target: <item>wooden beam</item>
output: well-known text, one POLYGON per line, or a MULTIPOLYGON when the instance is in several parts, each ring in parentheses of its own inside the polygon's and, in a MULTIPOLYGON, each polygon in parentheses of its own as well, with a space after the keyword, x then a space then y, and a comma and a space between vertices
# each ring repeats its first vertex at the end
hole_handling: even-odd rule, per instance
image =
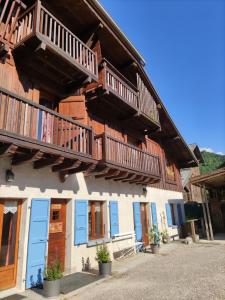
POLYGON ((52 167, 52 172, 58 172, 65 171, 71 169, 76 168, 80 166, 82 162, 79 160, 66 160, 60 164, 57 165, 52 167))
POLYGON ((92 26, 87 35, 87 32, 85 35, 89 37, 86 40, 85 44, 90 48, 92 48, 97 41, 98 39, 98 34, 103 28, 104 27, 102 23, 100 21, 96 26, 92 26))
POLYGON ((84 173, 84 176, 87 177, 91 175, 92 175, 92 173, 96 168, 96 164, 92 164, 91 166, 90 164, 84 173))
POLYGON ((92 163, 88 163, 82 162, 83 163, 79 166, 75 168, 68 170, 68 172, 67 172, 69 175, 72 174, 86 171, 88 169, 91 167, 93 167, 97 164, 92 163))
POLYGON ((121 171, 121 173, 117 176, 118 177, 113 180, 115 181, 120 181, 128 177, 129 176, 129 172, 125 171, 121 171))
POLYGON ((31 162, 38 160, 39 160, 43 157, 44 153, 40 151, 36 151, 34 152, 21 155, 14 155, 13 159, 12 160, 12 165, 19 165, 24 163, 31 162))
POLYGON ((85 174, 86 177, 91 175, 93 176, 102 174, 106 174, 109 170, 110 168, 104 165, 105 166, 96 166, 91 173, 90 170, 88 173, 88 170, 85 174))
POLYGON ((106 176, 105 179, 108 180, 117 178, 118 176, 121 172, 120 170, 111 170, 115 172, 112 172, 112 175, 106 176))
POLYGON ((62 156, 57 156, 59 157, 54 157, 42 159, 34 162, 34 169, 39 169, 49 166, 55 166, 63 163, 64 159, 64 157, 62 156))
POLYGON ((129 181, 130 184, 135 183, 141 182, 145 177, 143 176, 137 175, 136 178, 129 181))
POLYGON ((130 179, 134 179, 137 175, 137 174, 130 173, 126 173, 128 174, 122 178, 122 182, 126 182, 130 180, 130 179))
POLYGON ((108 171, 101 174, 95 175, 95 178, 101 178, 111 174, 112 171, 115 171, 109 168, 108 171))
POLYGON ((16 150, 17 152, 18 147, 17 145, 11 144, 6 144, 0 147, 0 156, 8 155, 12 155, 15 154, 16 150))

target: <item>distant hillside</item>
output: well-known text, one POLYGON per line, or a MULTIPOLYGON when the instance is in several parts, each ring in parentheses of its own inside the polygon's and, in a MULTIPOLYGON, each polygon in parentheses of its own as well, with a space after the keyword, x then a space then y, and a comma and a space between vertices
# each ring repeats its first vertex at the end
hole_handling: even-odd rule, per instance
POLYGON ((205 163, 200 165, 200 170, 201 174, 205 174, 206 173, 214 170, 218 168, 223 164, 225 163, 225 155, 221 155, 209 152, 203 151, 201 152, 205 163))

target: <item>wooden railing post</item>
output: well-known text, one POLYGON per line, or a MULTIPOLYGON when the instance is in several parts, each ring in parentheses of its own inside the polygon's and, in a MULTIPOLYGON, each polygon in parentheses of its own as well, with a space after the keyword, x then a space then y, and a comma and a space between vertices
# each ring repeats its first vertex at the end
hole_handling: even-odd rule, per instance
POLYGON ((39 0, 37 0, 35 7, 34 18, 34 33, 39 33, 40 23, 41 6, 41 1, 39 0))

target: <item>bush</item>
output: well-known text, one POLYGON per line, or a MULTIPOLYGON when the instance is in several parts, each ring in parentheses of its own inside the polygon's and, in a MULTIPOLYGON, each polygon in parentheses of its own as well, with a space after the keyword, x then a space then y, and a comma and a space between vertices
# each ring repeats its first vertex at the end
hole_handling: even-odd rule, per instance
POLYGON ((154 244, 159 245, 160 243, 160 234, 156 225, 153 225, 151 229, 150 228, 149 236, 151 243, 154 244))
POLYGON ((104 245, 101 245, 97 247, 96 260, 101 263, 106 263, 110 262, 110 254, 109 252, 106 244, 102 244, 104 245))
POLYGON ((55 262, 55 263, 51 265, 47 268, 45 270, 45 280, 50 281, 52 281, 60 279, 63 277, 60 264, 59 262, 55 262))

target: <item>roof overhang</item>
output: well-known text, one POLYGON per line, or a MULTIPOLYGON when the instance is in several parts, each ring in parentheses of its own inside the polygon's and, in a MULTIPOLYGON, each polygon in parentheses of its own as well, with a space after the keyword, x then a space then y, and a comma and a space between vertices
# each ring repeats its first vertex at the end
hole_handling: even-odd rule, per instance
POLYGON ((191 180, 191 184, 202 187, 215 188, 215 189, 218 188, 225 187, 225 167, 224 167, 208 173, 206 174, 194 177, 191 180))

